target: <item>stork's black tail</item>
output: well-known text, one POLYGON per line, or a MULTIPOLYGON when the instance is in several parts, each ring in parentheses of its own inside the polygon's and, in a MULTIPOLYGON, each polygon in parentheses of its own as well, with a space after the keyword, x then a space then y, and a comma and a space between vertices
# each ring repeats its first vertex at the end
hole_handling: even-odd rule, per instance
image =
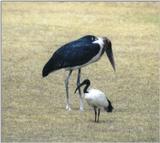
POLYGON ((109 99, 107 99, 108 103, 108 106, 103 108, 105 109, 104 110, 107 112, 112 112, 113 108, 114 109, 109 99))
POLYGON ((51 69, 48 65, 47 67, 47 63, 43 68, 42 73, 42 77, 46 77, 51 71, 51 69))
POLYGON ((47 62, 43 68, 42 72, 42 76, 45 77, 51 72, 53 71, 53 68, 49 62, 48 63, 47 62))
POLYGON ((56 58, 55 60, 52 56, 48 62, 47 62, 43 68, 42 72, 42 76, 45 77, 50 73, 57 70, 61 68, 60 65, 56 60, 56 58))

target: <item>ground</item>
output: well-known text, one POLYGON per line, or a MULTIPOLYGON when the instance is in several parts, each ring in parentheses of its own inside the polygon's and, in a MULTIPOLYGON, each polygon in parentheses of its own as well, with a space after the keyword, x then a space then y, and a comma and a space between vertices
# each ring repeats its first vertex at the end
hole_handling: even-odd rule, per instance
POLYGON ((2 5, 2 141, 5 142, 35 142, 78 141, 112 141, 127 142, 132 141, 159 142, 159 68, 160 26, 160 3, 141 3, 118 2, 41 2, 3 2, 2 5), (70 83, 70 91, 72 112, 65 111, 65 95, 64 80, 67 73, 63 70, 58 71, 42 79, 42 68, 47 61, 52 55, 54 51, 64 44, 88 34, 100 36, 107 36, 112 42, 113 51, 116 65, 116 72, 114 72, 105 54, 99 61, 82 69, 82 79, 89 78, 93 87, 103 91, 112 102, 114 109, 112 113, 102 112, 100 118, 100 123, 94 123, 94 113, 91 107, 89 107, 85 101, 85 108, 84 112, 79 112, 79 97, 73 93, 76 87, 76 81, 77 71, 73 73, 70 83))

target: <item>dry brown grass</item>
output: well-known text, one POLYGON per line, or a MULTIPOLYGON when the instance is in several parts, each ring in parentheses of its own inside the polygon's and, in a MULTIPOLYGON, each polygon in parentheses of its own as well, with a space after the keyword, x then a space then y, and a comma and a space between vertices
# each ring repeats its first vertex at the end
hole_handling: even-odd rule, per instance
POLYGON ((2 25, 2 41, 3 51, 2 60, 2 141, 38 142, 59 141, 134 141, 145 141, 152 142, 159 141, 159 74, 158 70, 159 66, 160 30, 160 3, 109 3, 95 2, 91 3, 87 2, 83 3, 62 3, 50 2, 43 3, 30 2, 18 3, 3 2, 2 7, 2 25), (91 108, 85 103, 85 112, 79 112, 79 98, 72 93, 75 89, 76 77, 77 72, 74 72, 70 82, 70 90, 72 102, 72 111, 68 113, 65 109, 65 91, 64 86, 65 72, 62 70, 50 75, 43 80, 40 74, 45 63, 55 50, 65 43, 88 34, 92 34, 102 36, 107 36, 112 40, 116 64, 117 72, 114 73, 106 57, 104 55, 101 60, 87 67, 82 70, 82 79, 88 78, 92 81, 92 86, 105 92, 111 100, 115 109, 113 113, 109 114, 102 112, 100 119, 100 123, 94 124, 94 114, 91 108))

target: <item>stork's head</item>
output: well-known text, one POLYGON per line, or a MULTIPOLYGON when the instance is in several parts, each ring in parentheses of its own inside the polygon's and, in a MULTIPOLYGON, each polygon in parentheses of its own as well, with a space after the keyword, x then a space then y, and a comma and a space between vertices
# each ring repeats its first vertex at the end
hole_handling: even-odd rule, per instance
POLYGON ((106 37, 102 37, 104 43, 104 47, 109 60, 115 72, 116 68, 115 70, 115 65, 114 58, 112 50, 112 44, 110 40, 106 37))
POLYGON ((80 38, 81 41, 86 42, 92 43, 93 42, 99 39, 95 36, 93 35, 85 35, 87 36, 82 36, 84 37, 80 38))
POLYGON ((106 51, 106 53, 111 64, 115 72, 116 68, 115 70, 115 65, 114 58, 112 50, 112 44, 110 40, 106 37, 98 37, 91 35, 87 35, 79 39, 80 40, 86 43, 97 43, 101 46, 99 47, 103 47, 103 51, 106 51))

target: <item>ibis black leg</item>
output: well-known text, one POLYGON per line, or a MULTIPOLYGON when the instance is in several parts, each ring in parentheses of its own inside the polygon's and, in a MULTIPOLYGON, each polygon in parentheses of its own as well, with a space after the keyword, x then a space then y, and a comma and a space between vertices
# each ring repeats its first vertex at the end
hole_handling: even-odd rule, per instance
POLYGON ((70 75, 71 77, 72 70, 70 70, 68 75, 65 81, 66 93, 66 98, 67 102, 66 100, 67 103, 66 108, 67 110, 71 110, 70 105, 69 93, 68 86, 70 75))
MULTIPOLYGON (((83 111, 83 100, 81 90, 79 87, 78 91, 79 91, 80 105, 80 110, 83 111)), ((80 80, 81 74, 81 69, 78 69, 78 73, 77 82, 77 88, 80 84, 80 80)))
POLYGON ((98 110, 98 118, 97 122, 99 122, 100 111, 100 107, 98 110))
POLYGON ((94 107, 95 115, 95 121, 96 123, 97 113, 97 107, 94 107))

